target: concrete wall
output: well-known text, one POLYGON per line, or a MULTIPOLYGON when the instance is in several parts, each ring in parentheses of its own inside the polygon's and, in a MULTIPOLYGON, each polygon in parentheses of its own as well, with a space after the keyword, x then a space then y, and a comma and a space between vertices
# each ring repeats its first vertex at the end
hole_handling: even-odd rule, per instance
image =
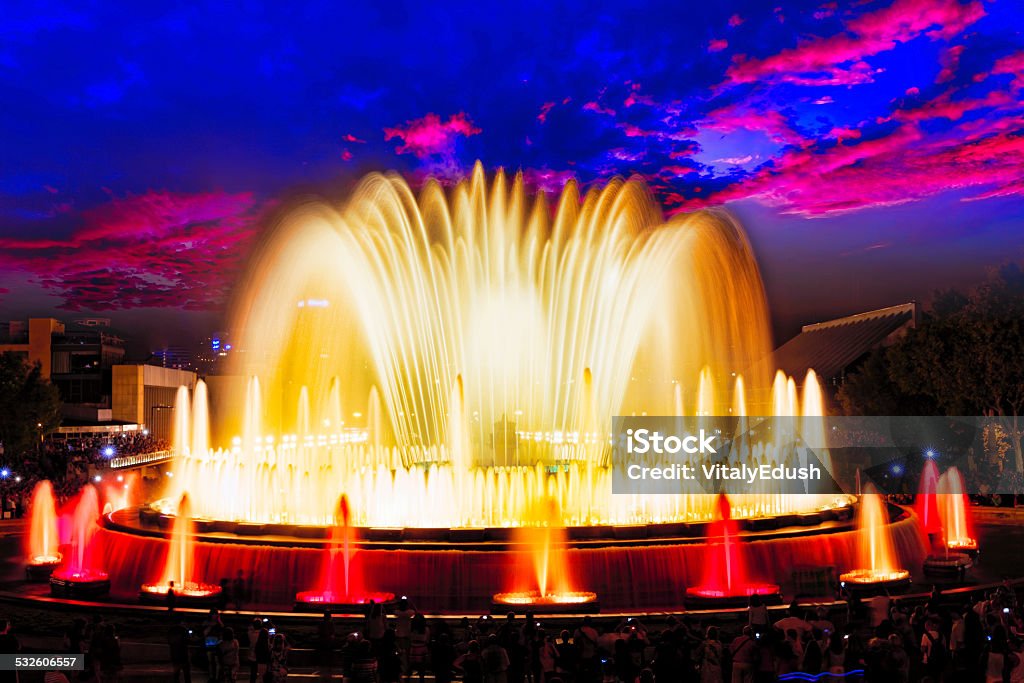
POLYGON ((174 399, 178 387, 183 385, 188 387, 190 391, 194 389, 197 377, 194 372, 148 365, 115 365, 112 369, 112 418, 117 420, 149 425, 152 434, 159 438, 170 439, 174 399))

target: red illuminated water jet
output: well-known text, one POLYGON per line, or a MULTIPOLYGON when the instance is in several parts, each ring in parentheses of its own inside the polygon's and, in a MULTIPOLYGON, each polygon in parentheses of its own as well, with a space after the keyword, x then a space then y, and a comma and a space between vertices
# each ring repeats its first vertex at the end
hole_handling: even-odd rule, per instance
POLYGON ((938 470, 935 462, 929 459, 923 467, 918 488, 918 493, 915 503, 915 510, 920 520, 924 532, 929 539, 935 538, 942 530, 942 522, 938 505, 937 493, 939 477, 938 470))
POLYGON ((28 539, 26 573, 30 581, 45 581, 50 574, 61 562, 61 555, 59 551, 59 538, 55 500, 51 483, 45 480, 38 483, 33 492, 30 507, 30 525, 28 539))
POLYGON ((365 605, 371 602, 382 603, 394 601, 394 593, 368 591, 363 588, 361 575, 355 568, 352 561, 354 552, 354 530, 351 524, 351 513, 348 498, 344 494, 340 497, 336 522, 331 531, 331 536, 324 550, 324 560, 317 589, 296 593, 296 609, 303 610, 343 609, 347 606, 365 605))
POLYGON ((71 537, 68 551, 63 554, 63 563, 50 576, 51 591, 54 595, 67 597, 97 596, 109 592, 110 582, 108 573, 99 567, 97 560, 90 548, 92 537, 98 527, 99 514, 96 488, 90 485, 84 488, 75 507, 72 519, 71 537))
POLYGON ((222 589, 219 585, 210 584, 197 580, 194 574, 193 556, 194 534, 194 523, 192 519, 190 502, 187 494, 182 494, 173 523, 164 571, 160 579, 154 583, 144 583, 140 590, 140 598, 144 600, 166 599, 172 588, 177 599, 184 603, 205 603, 216 600, 222 589))
POLYGON ((520 554, 514 581, 514 590, 495 594, 492 599, 492 608, 496 611, 521 608, 534 612, 572 612, 597 611, 597 595, 592 592, 574 590, 566 551, 567 537, 565 528, 561 525, 558 507, 554 500, 548 499, 539 506, 540 518, 536 520, 539 525, 522 527, 516 531, 517 540, 529 549, 528 553, 520 554))
POLYGON ((738 536, 738 524, 731 516, 731 507, 726 494, 718 495, 714 520, 709 524, 707 536, 708 547, 704 575, 700 584, 686 589, 686 600, 690 603, 713 603, 734 602, 746 599, 755 594, 763 597, 779 599, 779 585, 753 580, 748 576, 746 563, 738 536))

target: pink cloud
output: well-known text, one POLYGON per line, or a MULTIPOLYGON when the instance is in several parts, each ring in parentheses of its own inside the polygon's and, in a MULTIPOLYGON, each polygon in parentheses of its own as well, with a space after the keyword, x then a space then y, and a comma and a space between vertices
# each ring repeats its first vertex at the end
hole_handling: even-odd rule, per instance
POLYGON ((542 124, 546 123, 547 115, 555 105, 555 102, 547 102, 542 105, 540 112, 536 117, 538 121, 542 124))
POLYGON ((763 133, 774 141, 783 144, 797 144, 802 142, 804 138, 790 127, 784 116, 776 110, 759 111, 749 106, 740 103, 725 106, 709 113, 697 126, 701 129, 728 134, 743 130, 763 133))
POLYGON ((952 100, 952 92, 947 92, 934 99, 914 108, 900 109, 894 115, 894 119, 906 121, 918 121, 942 118, 952 121, 958 121, 966 114, 979 110, 1020 104, 1012 94, 998 90, 992 90, 982 98, 965 98, 956 100, 952 100))
POLYGON ((644 94, 640 92, 641 87, 641 83, 632 83, 629 93, 624 101, 624 106, 628 108, 638 104, 642 104, 647 106, 656 107, 658 103, 649 95, 644 94))
POLYGON ((479 134, 482 130, 476 127, 465 113, 461 112, 450 116, 444 123, 437 114, 430 113, 419 119, 407 121, 405 125, 384 129, 386 142, 396 138, 403 143, 395 151, 399 154, 413 154, 421 160, 432 156, 453 157, 457 138, 479 134))
POLYGON ((595 101, 587 101, 582 107, 583 110, 610 116, 615 116, 617 112, 613 109, 605 107, 595 101))
POLYGON ((728 41, 724 39, 714 39, 709 42, 707 49, 708 53, 716 53, 725 50, 729 45, 728 41))
POLYGON ((1011 83, 1011 90, 1015 93, 1024 88, 1024 51, 1020 51, 1006 56, 996 61, 990 73, 993 75, 999 75, 1012 74, 1014 78, 1011 83))
POLYGON ((734 14, 730 16, 728 21, 728 25, 733 28, 740 26, 745 20, 738 14, 734 14))
POLYGON ((814 144, 790 148, 772 164, 763 168, 751 179, 739 182, 708 198, 684 202, 675 210, 688 210, 709 204, 751 198, 789 213, 812 217, 833 215, 874 208, 908 203, 953 190, 965 192, 968 200, 1024 194, 1024 184, 1020 180, 1019 168, 1024 167, 1024 136, 1016 135, 1024 120, 1018 115, 1011 121, 974 121, 964 124, 940 137, 925 137, 914 121, 905 122, 885 136, 869 140, 848 138, 825 150, 814 144))
POLYGON ((944 83, 953 79, 959 66, 960 58, 964 49, 964 45, 956 45, 950 47, 942 52, 940 56, 940 63, 942 67, 936 79, 936 83, 944 83))
POLYGON ((729 83, 745 83, 773 81, 805 85, 853 85, 871 82, 877 70, 865 62, 866 58, 894 49, 898 45, 922 36, 935 40, 948 40, 961 33, 985 14, 982 3, 977 0, 962 4, 959 0, 896 0, 890 6, 860 15, 846 22, 845 31, 828 37, 817 37, 801 41, 797 46, 762 59, 737 55, 727 74, 729 83))
POLYGON ((29 274, 30 280, 64 299, 63 307, 70 309, 104 310, 143 307, 173 307, 208 310, 224 304, 264 211, 250 193, 230 194, 219 192, 191 194, 151 191, 118 199, 82 213, 82 225, 65 239, 0 239, 0 267, 29 274))

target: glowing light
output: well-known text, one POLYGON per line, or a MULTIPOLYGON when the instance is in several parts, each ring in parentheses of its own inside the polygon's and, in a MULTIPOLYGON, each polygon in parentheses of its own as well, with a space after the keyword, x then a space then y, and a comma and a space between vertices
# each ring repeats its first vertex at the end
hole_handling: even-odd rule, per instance
POLYGON ((751 580, 748 574, 747 564, 738 536, 739 528, 732 515, 729 499, 725 494, 718 494, 714 521, 708 526, 707 541, 709 545, 703 580, 699 585, 687 589, 687 596, 708 599, 722 599, 754 595, 775 595, 779 593, 779 585, 751 580))
POLYGON ((888 528, 888 516, 885 502, 870 483, 865 489, 865 494, 861 497, 858 522, 858 567, 840 575, 840 580, 846 584, 866 585, 905 581, 911 576, 907 570, 898 567, 898 562, 888 528))
POLYGON ((167 559, 161 578, 157 582, 144 584, 141 588, 142 593, 152 595, 166 595, 171 588, 172 582, 175 595, 191 598, 202 598, 215 596, 221 592, 220 586, 203 583, 194 576, 193 552, 194 540, 194 525, 191 514, 191 505, 187 495, 183 495, 178 504, 172 530, 167 559))
POLYGON ((49 481, 44 480, 36 485, 31 498, 28 544, 28 553, 29 563, 38 565, 55 564, 60 561, 59 542, 56 507, 52 486, 49 481))
POLYGON ((115 451, 114 446, 106 446, 103 450, 103 455, 108 458, 114 457, 115 451))
MULTIPOLYGON (((751 249, 741 228, 724 212, 703 212, 666 219, 641 183, 616 180, 581 197, 573 183, 567 185, 552 212, 543 198, 531 202, 520 179, 498 174, 490 186, 479 167, 449 194, 429 182, 418 200, 400 177, 372 175, 363 182, 345 209, 309 205, 291 215, 262 247, 231 322, 246 353, 233 355, 233 374, 249 377, 243 393, 224 403, 239 406, 236 436, 224 450, 195 437, 210 430, 207 409, 198 405, 206 384, 179 392, 174 423, 175 483, 157 509, 173 513, 178 494, 189 492, 197 513, 205 518, 331 525, 333 501, 344 491, 352 503, 353 524, 361 526, 496 527, 524 525, 532 506, 550 492, 564 525, 708 520, 715 506, 694 483, 693 495, 665 496, 642 506, 613 492, 607 424, 618 414, 672 415, 686 403, 705 415, 733 412, 800 416, 812 423, 822 415, 817 380, 805 385, 803 403, 794 378, 771 379, 763 361, 772 351, 763 287, 751 249), (361 421, 357 430, 342 427, 345 413, 361 421)), ((735 497, 735 516, 754 517, 847 504, 833 495, 777 495, 767 488, 735 497)), ((750 445, 749 457, 781 462, 786 456, 771 441, 750 445)))
POLYGON ((947 548, 951 550, 963 550, 972 551, 977 549, 977 542, 970 528, 969 517, 969 507, 962 477, 957 468, 952 467, 939 478, 938 489, 940 501, 939 511, 941 518, 942 534, 947 548))
POLYGON ((70 553, 64 557, 62 565, 50 576, 62 580, 76 582, 106 581, 109 577, 97 564, 98 559, 90 550, 90 543, 93 535, 98 528, 99 510, 98 496, 95 488, 88 484, 83 489, 72 515, 70 545, 70 553))

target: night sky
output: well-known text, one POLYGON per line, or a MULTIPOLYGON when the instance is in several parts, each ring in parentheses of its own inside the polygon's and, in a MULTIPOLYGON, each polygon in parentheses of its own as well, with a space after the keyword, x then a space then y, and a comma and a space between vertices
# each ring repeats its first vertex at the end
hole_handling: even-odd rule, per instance
POLYGON ((801 323, 931 296, 933 289, 977 282, 988 266, 1024 258, 1024 6, 1014 1, 905 0, 846 3, 571 3, 544 2, 472 3, 308 3, 184 4, 170 11, 122 3, 42 1, 5 3, 0 41, 0 318, 103 312, 150 343, 189 342, 217 328, 241 263, 268 215, 288 197, 311 191, 340 199, 366 171, 396 169, 419 181, 430 174, 449 182, 462 176, 477 158, 489 169, 521 170, 532 187, 556 192, 570 176, 586 184, 618 175, 642 174, 669 212, 725 204, 744 222, 759 256, 780 343, 801 323))

